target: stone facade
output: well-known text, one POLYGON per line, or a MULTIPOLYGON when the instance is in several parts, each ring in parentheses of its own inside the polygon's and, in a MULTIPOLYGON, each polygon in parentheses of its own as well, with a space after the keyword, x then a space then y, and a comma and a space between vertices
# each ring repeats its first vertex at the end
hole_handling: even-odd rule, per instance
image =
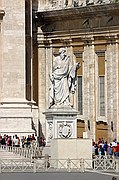
MULTIPOLYGON (((39 96, 39 105, 43 107, 41 107, 41 116, 43 121, 42 109, 44 112, 48 107, 48 89, 49 85, 48 78, 49 73, 52 66, 52 57, 57 53, 59 48, 63 46, 67 48, 67 53, 69 53, 73 59, 74 55, 77 61, 80 60, 82 64, 82 72, 77 74, 82 77, 82 115, 79 111, 78 119, 84 123, 84 127, 83 131, 87 133, 86 137, 92 138, 96 140, 100 137, 102 137, 106 140, 111 141, 115 138, 119 139, 118 122, 118 78, 119 67, 118 64, 118 53, 119 55, 118 46, 118 30, 119 24, 118 17, 119 3, 111 3, 105 2, 105 3, 89 5, 82 7, 83 6, 73 7, 71 6, 67 8, 59 5, 54 9, 48 3, 43 3, 43 0, 39 7, 39 10, 37 14, 37 18, 39 19, 38 30, 38 39, 37 37, 38 44, 39 64, 40 72, 39 77, 41 77, 39 88, 40 91, 39 96), (104 94, 104 99, 103 114, 100 113, 102 90, 104 94), (103 90, 99 87, 101 86, 100 81, 101 77, 104 77, 104 85, 103 90), (41 89, 41 85, 44 85, 43 89, 41 89), (78 54, 82 54, 81 58, 78 54), (46 67, 46 71, 42 70, 46 67)), ((78 91, 73 100, 75 109, 78 109, 78 91)), ((78 131, 81 131, 82 127, 79 127, 78 131)), ((83 133, 79 136, 83 138, 83 133)))
POLYGON ((2 0, 0 6, 0 22, 1 26, 0 31, 0 86, 0 134, 8 133, 12 134, 17 133, 21 135, 35 133, 38 137, 43 135, 46 137, 50 127, 46 123, 46 118, 44 113, 49 109, 49 74, 52 67, 52 60, 54 55, 57 54, 60 47, 66 47, 67 51, 71 58, 81 62, 81 68, 78 72, 78 77, 82 77, 82 112, 79 111, 78 106, 78 85, 77 87, 77 91, 72 100, 75 110, 78 111, 77 124, 79 134, 79 138, 83 138, 83 132, 87 132, 87 137, 98 140, 98 138, 103 136, 105 140, 111 141, 115 138, 119 139, 119 112, 118 108, 119 100, 119 94, 118 90, 119 84, 119 30, 119 3, 112 1, 86 1, 64 0, 60 1, 40 0, 15 0, 15 2, 12 0, 2 0), (104 90, 100 89, 100 77, 104 77, 104 90), (102 97, 100 92, 104 91, 104 96, 102 97), (101 106, 103 111, 101 116, 100 110, 101 106), (104 100, 102 108, 101 98, 104 100))

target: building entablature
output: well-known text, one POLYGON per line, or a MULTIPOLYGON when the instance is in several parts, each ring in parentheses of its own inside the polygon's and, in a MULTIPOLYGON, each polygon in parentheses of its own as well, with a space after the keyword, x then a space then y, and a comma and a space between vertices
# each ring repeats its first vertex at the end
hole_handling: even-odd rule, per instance
POLYGON ((39 18, 40 16, 43 20, 47 21, 48 20, 52 21, 66 19, 87 18, 85 17, 89 18, 93 18, 94 16, 99 17, 104 17, 105 15, 109 16, 110 15, 116 15, 118 14, 119 16, 119 3, 114 3, 110 4, 96 5, 81 7, 72 8, 68 9, 69 8, 62 9, 57 9, 49 10, 39 11, 37 14, 39 18))
POLYGON ((37 39, 39 47, 61 47, 62 45, 69 46, 83 46, 98 45, 115 44, 117 43, 118 45, 119 41, 119 34, 118 32, 113 34, 109 33, 111 34, 108 33, 104 35, 105 34, 96 35, 98 34, 94 35, 90 35, 90 36, 85 34, 85 36, 83 35, 75 36, 77 37, 72 36, 62 37, 53 38, 51 37, 48 38, 48 36, 45 40, 45 38, 41 39, 40 36, 40 34, 38 34, 38 38, 37 39))
POLYGON ((88 6, 80 8, 79 7, 62 10, 58 10, 39 12, 37 14, 38 22, 38 26, 42 31, 36 35, 38 35, 38 40, 39 42, 42 36, 42 41, 46 40, 59 41, 69 41, 69 36, 72 40, 78 38, 84 39, 86 43, 88 38, 91 43, 93 42, 92 38, 96 39, 97 38, 103 37, 103 40, 111 39, 111 41, 114 40, 113 43, 116 35, 118 38, 119 29, 119 3, 115 3, 111 4, 105 4, 98 6, 88 6), (112 38, 107 38, 110 37, 112 38))

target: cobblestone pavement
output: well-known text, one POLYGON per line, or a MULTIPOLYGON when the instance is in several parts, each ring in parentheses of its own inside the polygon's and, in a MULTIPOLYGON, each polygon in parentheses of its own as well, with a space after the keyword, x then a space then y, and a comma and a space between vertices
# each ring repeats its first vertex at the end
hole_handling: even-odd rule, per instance
POLYGON ((119 180, 119 175, 109 173, 107 174, 103 174, 87 172, 83 173, 59 173, 55 172, 57 173, 4 173, 0 174, 0 180, 112 180, 112 178, 113 176, 117 178, 117 180, 119 180))

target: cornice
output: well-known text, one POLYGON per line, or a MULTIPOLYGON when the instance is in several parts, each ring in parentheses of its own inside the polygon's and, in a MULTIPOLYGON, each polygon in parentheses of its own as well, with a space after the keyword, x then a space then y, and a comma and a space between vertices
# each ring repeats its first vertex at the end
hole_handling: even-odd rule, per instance
POLYGON ((68 8, 61 9, 55 10, 46 10, 45 12, 45 10, 41 12, 39 11, 37 14, 38 17, 46 21, 47 20, 53 21, 65 19, 83 18, 85 17, 86 18, 91 17, 89 18, 96 16, 98 17, 112 14, 117 14, 115 15, 119 14, 119 3, 112 3, 110 4, 96 5, 80 7, 68 8))

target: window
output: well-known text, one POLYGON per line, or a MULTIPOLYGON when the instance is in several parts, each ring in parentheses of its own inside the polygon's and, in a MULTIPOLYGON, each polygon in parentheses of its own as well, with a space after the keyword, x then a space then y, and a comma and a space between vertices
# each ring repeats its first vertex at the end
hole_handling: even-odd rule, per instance
POLYGON ((100 116, 105 116, 105 80, 104 76, 99 76, 99 87, 100 85, 99 90, 99 104, 100 112, 100 116))
POLYGON ((78 110, 81 116, 83 114, 82 109, 82 76, 78 76, 78 110))

